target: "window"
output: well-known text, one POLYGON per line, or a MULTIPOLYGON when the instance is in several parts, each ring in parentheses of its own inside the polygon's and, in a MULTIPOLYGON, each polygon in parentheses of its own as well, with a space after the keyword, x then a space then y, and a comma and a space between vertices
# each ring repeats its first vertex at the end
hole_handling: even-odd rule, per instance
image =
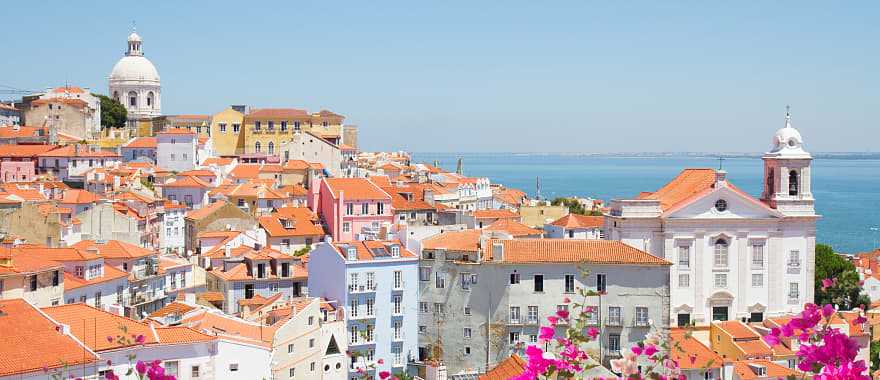
POLYGON ((718 199, 715 203, 715 209, 720 212, 723 212, 727 210, 728 206, 727 201, 723 199, 718 199))
POLYGON ((509 333, 509 343, 512 345, 516 343, 520 340, 520 333, 515 331, 509 333))
POLYGON ((598 274, 596 275, 597 283, 597 292, 602 294, 606 293, 607 289, 606 288, 606 275, 604 274, 598 274))
POLYGON ((315 339, 314 338, 310 338, 312 339, 309 339, 309 348, 314 348, 315 343, 315 339))
POLYGON ((76 277, 83 278, 84 276, 84 266, 76 266, 75 269, 75 273, 76 277))
POLYGON ((762 269, 764 266, 764 245, 762 244, 756 243, 752 245, 752 267, 755 269, 762 269))
MULTIPOLYGON (((567 313, 569 312, 569 305, 565 304, 561 305, 557 305, 557 315, 559 311, 567 313)), ((567 323, 570 317, 568 318, 560 318, 560 322, 564 322, 563 321, 567 323)))
POLYGON ((418 331, 420 334, 424 334, 427 333, 427 326, 423 325, 419 325, 418 327, 418 331))
POLYGON ((314 324, 314 316, 309 316, 308 319, 308 325, 310 325, 310 326, 314 324))
POLYGON ((55 271, 53 271, 52 282, 52 286, 58 286, 60 282, 60 278, 59 271, 57 270, 55 271))
POLYGON ((234 133, 238 133, 240 130, 240 124, 234 123, 233 125, 232 123, 234 133))
POLYGON ((527 313, 527 320, 528 322, 533 324, 538 322, 538 306, 528 306, 527 313))
POLYGON ((394 271, 393 276, 393 283, 394 289, 401 289, 403 284, 402 276, 402 272, 400 271, 394 271))
POLYGON ((608 309, 608 325, 621 326, 622 322, 621 308, 617 306, 610 306, 608 309))
POLYGON ((362 206, 361 214, 364 215, 369 214, 369 205, 368 203, 364 203, 360 206, 362 206))
POLYGON ((445 288, 445 275, 439 272, 435 272, 435 287, 439 289, 445 288))
POLYGON ((377 210, 377 214, 380 215, 384 214, 384 204, 382 203, 378 203, 376 204, 377 210))
POLYGON ((470 339, 472 336, 472 329, 468 327, 465 327, 463 330, 463 337, 466 339, 470 339))
POLYGON ((749 322, 753 323, 762 322, 763 320, 763 313, 761 312, 752 312, 751 314, 750 312, 749 322))
POLYGON ((678 279, 678 286, 681 288, 688 288, 689 286, 689 274, 679 274, 678 279))
POLYGON ((270 155, 274 154, 274 142, 272 142, 270 141, 267 146, 267 153, 270 155))
POLYGON ((800 267, 800 258, 799 251, 797 250, 791 250, 788 259, 788 266, 791 267, 800 267))
POLYGON ((367 298, 365 304, 366 302, 366 315, 369 316, 373 316, 375 311, 375 299, 371 298, 367 298))
POLYGON ((351 306, 350 309, 350 317, 354 318, 358 317, 358 314, 359 302, 357 298, 355 298, 350 301, 351 306))
POLYGON ((295 368, 289 368, 289 378, 294 378, 295 376, 295 368))
POLYGON ((288 124, 287 121, 281 121, 280 126, 281 131, 287 131, 288 124))
POLYGON ((258 131, 261 130, 261 122, 259 121, 255 121, 254 124, 254 130, 258 131))
POLYGON ((574 293, 575 291, 575 276, 571 274, 566 274, 564 277, 564 288, 565 286, 564 292, 567 293, 574 293))
POLYGON ((789 299, 789 303, 797 303, 799 299, 799 284, 795 282, 789 284, 789 293, 788 295, 789 299))
POLYGON ((256 141, 254 147, 254 151, 257 153, 261 152, 261 143, 258 141, 256 141))
POLYGON ((646 307, 635 307, 635 326, 639 326, 643 327, 649 325, 648 308, 646 307))
POLYGON ((689 326, 690 324, 690 314, 686 313, 681 313, 677 315, 677 325, 678 327, 682 327, 689 326))
POLYGON ((419 277, 420 281, 430 281, 431 267, 420 267, 419 270, 419 277))
POLYGON ((301 129, 301 125, 299 121, 294 121, 294 130, 299 131, 301 129))
POLYGON ((464 315, 468 315, 467 316, 471 315, 471 307, 469 306, 465 306, 463 310, 464 315))
POLYGON ((685 269, 690 267, 690 245, 679 245, 678 248, 678 265, 680 269, 685 269))
POLYGON ((392 301, 393 305, 393 310, 391 311, 395 314, 401 314, 402 312, 402 300, 401 296, 394 296, 392 301))
POLYGON ((290 354, 294 352, 294 344, 288 344, 288 353, 290 354))
POLYGON ((218 124, 219 128, 219 131, 223 133, 225 133, 227 131, 227 127, 226 123, 220 123, 218 124))
POLYGON ((608 335, 608 350, 611 352, 616 352, 620 351, 620 334, 614 333, 608 335))
POLYGON ((350 222, 344 222, 342 226, 343 228, 343 232, 350 232, 351 230, 351 226, 350 222))
POLYGON ((314 372, 316 367, 316 363, 315 362, 311 362, 310 365, 310 371, 314 372))
POLYGON ((421 313, 428 313, 429 311, 429 304, 426 302, 419 302, 419 308, 421 313))
POLYGON ((37 289, 37 275, 31 275, 29 278, 29 285, 30 291, 36 291, 37 289))
MULTIPOLYGON (((359 334, 358 330, 356 326, 352 326, 350 329, 350 343, 356 343, 358 342, 359 334)), ((352 357, 353 361, 356 358, 352 357)))
POLYGON ((521 283, 520 282, 520 274, 515 272, 510 274, 510 279, 509 283, 512 285, 521 283))
POLYGON ((532 343, 537 343, 538 339, 538 335, 536 334, 533 334, 529 335, 529 342, 532 343))
POLYGON ((728 267, 728 243, 724 238, 720 238, 716 240, 714 250, 714 267, 728 267))
POLYGON ((534 292, 544 292, 543 275, 534 275, 534 292))
POLYGON ((716 273, 714 279, 714 284, 715 288, 726 288, 727 286, 727 275, 724 273, 716 273))
POLYGON ((469 273, 460 273, 460 280, 461 288, 464 290, 470 290, 471 286, 471 274, 469 273))
POLYGON ((402 323, 399 321, 394 321, 393 326, 393 339, 398 340, 402 339, 402 323))
POLYGON ((752 287, 762 287, 763 285, 763 274, 757 273, 753 274, 752 275, 752 287))
POLYGON ((165 374, 168 375, 174 376, 175 378, 179 376, 179 362, 177 361, 165 361, 161 364, 163 364, 165 370, 165 374))
POLYGON ((510 306, 509 311, 509 319, 510 323, 515 324, 519 324, 520 322, 520 307, 516 306, 510 306))
POLYGON ((102 305, 102 291, 101 293, 100 291, 95 293, 95 307, 100 309, 102 305))
POLYGON ((798 174, 796 170, 791 170, 789 174, 789 194, 790 196, 794 196, 798 195, 799 185, 799 178, 798 174))
POLYGON ((464 355, 466 356, 470 356, 471 354, 471 347, 469 346, 465 346, 464 349, 464 355))
POLYGON ((229 371, 233 372, 237 372, 238 370, 238 363, 232 363, 230 364, 229 365, 229 371))
POLYGON ((435 315, 440 316, 446 315, 445 314, 445 304, 441 303, 435 303, 434 306, 434 311, 435 315))

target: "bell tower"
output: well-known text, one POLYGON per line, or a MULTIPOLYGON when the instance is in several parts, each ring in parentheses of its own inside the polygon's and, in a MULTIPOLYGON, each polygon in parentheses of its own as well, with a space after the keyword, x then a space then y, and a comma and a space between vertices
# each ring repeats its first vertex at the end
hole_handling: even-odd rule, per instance
POLYGON ((761 199, 772 207, 788 216, 815 216, 814 200, 811 190, 811 155, 803 149, 803 141, 799 131, 792 127, 790 109, 786 106, 785 125, 774 134, 771 150, 763 155, 764 167, 764 188, 761 199))

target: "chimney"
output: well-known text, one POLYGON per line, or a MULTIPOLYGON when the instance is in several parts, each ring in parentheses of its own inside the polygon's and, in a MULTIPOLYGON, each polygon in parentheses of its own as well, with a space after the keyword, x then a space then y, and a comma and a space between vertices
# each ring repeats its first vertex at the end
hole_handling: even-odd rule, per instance
POLYGON ((751 370, 758 376, 766 376, 767 372, 766 366, 760 364, 750 363, 748 365, 751 370))
POLYGON ((716 170, 715 173, 715 180, 716 188, 726 186, 726 171, 724 170, 716 170))
POLYGON ((225 245, 224 250, 224 257, 228 257, 227 258, 231 256, 231 248, 229 245, 225 245))
POLYGON ((80 149, 80 145, 78 144, 74 144, 75 152, 75 156, 79 156, 80 149))

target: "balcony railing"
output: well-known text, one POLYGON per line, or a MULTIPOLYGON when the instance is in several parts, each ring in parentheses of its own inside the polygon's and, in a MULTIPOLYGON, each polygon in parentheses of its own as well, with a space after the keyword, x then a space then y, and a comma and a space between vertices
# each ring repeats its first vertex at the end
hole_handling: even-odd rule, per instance
POLYGON ((622 326, 622 318, 618 317, 608 317, 606 321, 606 325, 609 326, 622 326))
POLYGON ((648 320, 636 320, 634 321, 633 322, 633 326, 636 327, 648 327, 649 325, 648 320))

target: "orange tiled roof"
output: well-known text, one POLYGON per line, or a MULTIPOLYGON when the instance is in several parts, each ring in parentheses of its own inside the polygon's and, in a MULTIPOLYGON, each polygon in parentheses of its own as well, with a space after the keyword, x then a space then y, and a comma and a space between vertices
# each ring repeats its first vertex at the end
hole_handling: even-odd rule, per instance
POLYGON ((26 254, 15 248, 11 253, 11 264, 8 266, 0 266, 0 275, 17 275, 38 273, 53 270, 63 270, 63 265, 57 262, 44 257, 32 254, 26 254))
POLYGON ((355 241, 343 243, 334 243, 333 245, 338 253, 345 259, 347 256, 347 248, 352 247, 356 248, 357 258, 360 261, 366 261, 378 258, 391 258, 391 246, 396 245, 400 247, 400 258, 405 259, 415 258, 417 256, 409 251, 397 240, 385 241, 380 241, 372 240, 370 241, 355 241))
POLYGON ((100 256, 105 258, 116 259, 133 259, 156 255, 153 251, 124 242, 116 240, 110 240, 102 244, 97 243, 91 240, 83 240, 73 245, 74 248, 81 251, 88 251, 89 248, 96 247, 100 256))
POLYGON ((485 230, 506 232, 515 237, 542 235, 544 231, 539 229, 532 228, 522 223, 509 219, 499 219, 486 227, 484 227, 485 230))
POLYGON ((723 321, 719 322, 714 323, 734 339, 755 339, 760 338, 760 335, 755 332, 743 323, 739 321, 723 321))
POLYGON ((291 108, 264 108, 262 109, 255 109, 246 115, 246 118, 251 119, 257 119, 261 118, 270 119, 279 119, 290 118, 292 119, 308 117, 308 112, 304 110, 291 108))
POLYGON ((715 182, 715 170, 708 168, 693 168, 691 169, 685 169, 677 176, 658 190, 652 193, 643 193, 639 195, 638 199, 660 200, 661 210, 666 210, 712 187, 715 182))
POLYGON ((0 157, 34 157, 49 152, 58 148, 56 145, 16 145, 0 145, 0 157))
POLYGON ((154 137, 138 137, 129 142, 122 147, 127 148, 153 148, 153 149, 157 148, 157 139, 154 137))
POLYGON ((576 263, 583 262, 595 264, 610 264, 671 265, 671 263, 618 241, 600 240, 551 239, 524 239, 520 240, 492 240, 483 247, 483 257, 488 259, 492 257, 493 243, 503 244, 503 262, 516 263, 576 263))
POLYGON ((103 265, 103 276, 87 280, 75 276, 67 272, 64 273, 64 285, 65 291, 107 282, 123 278, 127 278, 129 274, 110 265, 103 265))
POLYGON ((0 346, 0 376, 10 376, 24 374, 30 372, 42 371, 43 366, 49 369, 59 368, 65 365, 72 366, 88 363, 94 363, 99 359, 96 354, 80 343, 71 336, 66 335, 59 331, 57 324, 37 309, 22 299, 0 300, 0 335, 2 339, 0 346))
POLYGON ((209 188, 213 186, 196 176, 183 176, 177 178, 174 182, 166 183, 163 188, 209 188))
POLYGON ((521 217, 520 215, 506 209, 494 209, 492 210, 477 210, 473 211, 473 217, 477 219, 499 219, 503 218, 520 219, 521 217))
POLYGON ((206 342, 215 338, 197 331, 184 331, 177 327, 160 327, 152 328, 149 324, 113 314, 81 303, 72 304, 42 308, 44 312, 57 321, 69 325, 72 334, 76 336, 94 351, 98 352, 132 346, 136 344, 125 345, 115 341, 111 342, 105 337, 126 334, 140 335, 144 336, 144 345, 155 345, 206 342), (93 323, 82 323, 84 319, 93 323), (126 329, 123 334, 122 327, 126 329))
POLYGON ((488 371, 484 374, 478 377, 477 380, 506 380, 519 375, 524 371, 526 365, 525 361, 516 354, 514 354, 501 362, 491 370, 488 371))
POLYGON ((305 207, 283 207, 276 212, 269 215, 264 215, 259 218, 259 224, 267 233, 271 237, 294 236, 323 236, 325 232, 318 222, 317 216, 309 209, 305 207), (293 220, 292 228, 285 228, 282 220, 293 220))
POLYGON ((77 93, 81 94, 86 92, 81 88, 76 86, 64 86, 62 87, 57 87, 51 90, 52 93, 68 93, 73 94, 77 93))
POLYGON ((234 160, 232 158, 214 157, 208 157, 203 163, 203 165, 206 166, 212 165, 223 166, 231 164, 234 160))
POLYGON ((169 128, 157 133, 160 135, 194 135, 197 133, 193 131, 188 129, 180 128, 169 128))
POLYGON ((278 191, 284 194, 288 197, 300 197, 308 195, 308 190, 301 185, 295 184, 287 185, 278 187, 278 191))
POLYGON ((480 248, 480 242, 481 230, 470 229, 469 230, 453 231, 447 231, 423 240, 422 245, 422 249, 427 249, 432 250, 441 249, 451 251, 478 252, 480 248))
POLYGON ((767 360, 750 360, 746 361, 737 361, 733 363, 733 370, 738 378, 744 380, 767 379, 785 379, 791 377, 797 378, 801 376, 801 373, 778 364, 767 360), (750 363, 760 365, 766 367, 766 374, 761 376, 757 375, 749 366, 750 363))
POLYGON ((60 103, 76 107, 81 108, 88 106, 88 103, 80 99, 56 98, 47 98, 45 99, 38 99, 31 102, 31 106, 35 106, 52 103, 60 103))
POLYGON ((14 126, 0 125, 0 138, 12 138, 31 137, 35 137, 48 136, 48 134, 42 132, 46 132, 46 128, 42 127, 22 126, 14 126))
POLYGON ((197 308, 182 302, 175 301, 170 303, 148 315, 153 318, 162 317, 170 315, 182 315, 187 313, 197 308))
POLYGON ((238 318, 223 315, 205 310, 194 313, 190 316, 180 321, 181 325, 190 327, 200 331, 214 335, 219 338, 254 344, 270 349, 275 335, 276 328, 246 321, 238 318))
POLYGON ((568 214, 552 222, 551 225, 572 229, 570 228, 598 228, 604 225, 604 216, 588 216, 576 214, 568 214))
POLYGON ((199 209, 188 211, 185 217, 192 220, 198 220, 208 216, 218 210, 222 207, 228 203, 224 201, 218 201, 213 203, 206 205, 199 209))
POLYGON ((344 193, 344 198, 348 200, 391 200, 390 196, 372 182, 363 178, 325 178, 324 180, 330 189, 334 198, 339 198, 340 192, 344 193))
POLYGON ((232 169, 229 174, 230 178, 245 179, 258 178, 261 168, 262 164, 239 164, 232 169))
POLYGON ((113 152, 99 150, 95 151, 91 151, 88 146, 80 146, 79 151, 76 151, 75 145, 67 145, 50 151, 38 154, 39 157, 80 157, 103 158, 118 158, 120 156, 113 152))
POLYGON ((289 160, 284 164, 283 169, 288 170, 305 170, 310 168, 310 167, 309 163, 303 160, 289 160))
POLYGON ((673 360, 677 361, 682 369, 720 368, 723 364, 723 359, 716 353, 685 331, 672 331, 669 336, 670 338, 670 355, 673 360))

